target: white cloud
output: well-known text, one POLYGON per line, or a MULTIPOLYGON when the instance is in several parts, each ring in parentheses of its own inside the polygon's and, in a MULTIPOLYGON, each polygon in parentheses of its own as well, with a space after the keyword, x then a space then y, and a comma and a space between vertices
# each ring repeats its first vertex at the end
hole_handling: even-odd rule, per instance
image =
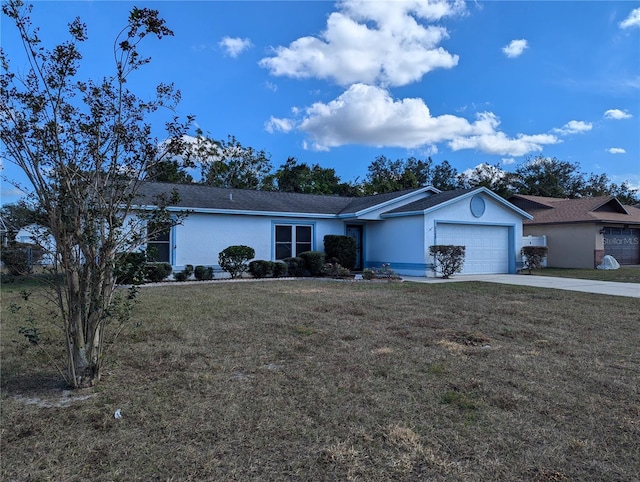
POLYGON ((561 142, 554 135, 544 134, 531 136, 520 134, 514 139, 496 130, 500 123, 494 114, 489 112, 479 113, 475 121, 471 122, 464 118, 446 114, 434 117, 422 99, 415 98, 393 99, 388 91, 382 88, 361 84, 354 84, 337 98, 327 103, 317 102, 300 113, 303 118, 295 124, 298 129, 308 134, 314 150, 324 150, 348 144, 357 144, 380 147, 420 148, 437 149, 436 144, 446 142, 453 150, 476 149, 486 153, 507 156, 519 156, 542 150, 543 145, 561 142))
POLYGON ((635 8, 637 9, 632 10, 628 17, 626 19, 619 23, 620 28, 624 29, 634 27, 640 27, 640 8, 635 8))
POLYGON ((503 165, 510 165, 515 163, 516 161, 517 160, 512 157, 508 158, 502 158, 501 160, 503 165))
POLYGON ((276 118, 271 115, 270 120, 265 123, 265 130, 270 133, 276 132, 277 131, 287 133, 291 131, 294 127, 294 123, 290 119, 282 118, 276 118))
POLYGON ((626 154, 626 150, 622 148, 609 148, 607 151, 611 154, 626 154))
POLYGON ((225 37, 219 42, 219 46, 224 49, 229 56, 235 58, 239 56, 242 52, 253 46, 250 40, 246 38, 245 39, 237 38, 225 37))
POLYGON ((625 111, 624 111, 617 109, 610 109, 606 111, 605 110, 604 117, 607 119, 619 120, 632 118, 633 116, 625 111))
POLYGON ((571 120, 561 128, 556 128, 552 131, 565 135, 581 133, 589 131, 593 128, 592 124, 582 121, 571 120))
POLYGON ((272 91, 273 92, 277 92, 278 88, 277 84, 272 83, 267 81, 266 83, 265 81, 265 88, 272 91))
POLYGON ((268 69, 273 75, 297 78, 314 78, 329 79, 341 85, 360 83, 400 86, 420 80, 426 73, 439 68, 451 68, 457 65, 459 56, 450 54, 438 44, 449 35, 444 27, 424 24, 450 15, 463 14, 466 8, 463 0, 427 2, 420 0, 398 2, 376 2, 364 0, 347 0, 338 4, 339 9, 328 16, 326 28, 318 37, 307 36, 296 39, 286 47, 275 47, 273 56, 264 58, 260 62, 261 66, 268 69))
POLYGON ((503 53, 510 58, 514 58, 520 56, 528 46, 527 40, 523 39, 513 40, 506 46, 502 48, 503 53))
POLYGON ((555 144, 561 142, 557 137, 549 134, 527 135, 519 134, 514 138, 509 138, 504 132, 494 132, 492 133, 468 137, 462 137, 455 139, 449 143, 450 147, 455 151, 465 149, 474 149, 488 154, 499 155, 522 156, 534 152, 538 152, 542 151, 544 145, 555 144))

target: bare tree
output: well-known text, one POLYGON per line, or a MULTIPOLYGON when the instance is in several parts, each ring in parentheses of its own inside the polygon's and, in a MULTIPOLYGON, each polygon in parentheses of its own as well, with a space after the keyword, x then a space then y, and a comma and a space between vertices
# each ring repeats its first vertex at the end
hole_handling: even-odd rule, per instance
MULTIPOLYGON (((65 335, 67 351, 67 366, 62 371, 69 384, 77 388, 92 386, 99 381, 107 347, 128 317, 133 295, 117 289, 114 272, 118 257, 144 246, 147 238, 154 235, 146 226, 159 226, 161 230, 180 221, 180 216, 171 215, 166 208, 174 199, 170 194, 163 199, 140 199, 139 189, 153 165, 181 151, 182 140, 191 118, 182 123, 172 114, 166 125, 169 140, 161 143, 151 135, 151 126, 144 121, 147 116, 162 107, 172 108, 181 97, 172 85, 158 84, 154 100, 143 100, 126 88, 127 77, 151 60, 140 55, 137 45, 150 34, 160 38, 172 34, 156 10, 132 8, 126 25, 116 37, 114 44, 115 73, 97 82, 77 80, 81 61, 80 44, 87 39, 86 27, 77 17, 69 26, 70 39, 50 50, 44 47, 30 20, 31 6, 25 6, 21 0, 8 0, 1 10, 16 26, 30 68, 23 76, 14 73, 4 52, 0 52, 2 67, 0 82, 0 138, 5 148, 2 157, 22 169, 31 185, 21 187, 30 194, 42 212, 47 234, 55 243, 52 285, 58 321, 65 335), (148 210, 141 210, 140 206, 154 206, 148 210)), ((10 36, 5 23, 3 36, 10 36)))

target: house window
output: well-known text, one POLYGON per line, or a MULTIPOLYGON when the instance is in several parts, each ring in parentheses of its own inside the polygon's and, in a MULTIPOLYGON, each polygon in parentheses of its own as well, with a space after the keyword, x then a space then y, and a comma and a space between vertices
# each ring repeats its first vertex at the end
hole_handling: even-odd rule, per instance
MULTIPOLYGON (((171 244, 170 242, 171 228, 161 230, 150 236, 147 245, 147 253, 150 261, 171 263, 171 244)), ((149 230, 151 232, 155 231, 154 227, 150 225, 149 230)))
POLYGON ((275 225, 275 257, 278 261, 288 257, 293 257, 297 256, 301 253, 312 249, 312 226, 306 225, 275 225))

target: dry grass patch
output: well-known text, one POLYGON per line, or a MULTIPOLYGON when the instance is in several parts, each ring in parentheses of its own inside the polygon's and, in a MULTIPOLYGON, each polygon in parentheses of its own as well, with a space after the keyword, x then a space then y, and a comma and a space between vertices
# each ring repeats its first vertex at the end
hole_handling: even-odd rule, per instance
MULTIPOLYGON (((6 306, 20 295, 8 286, 2 286, 2 425, 1 430, 2 480, 91 480, 95 481, 168 480, 497 480, 600 480, 635 481, 640 470, 639 318, 636 299, 477 283, 425 284, 397 283, 341 283, 298 280, 263 283, 219 283, 143 288, 133 320, 112 352, 102 384, 95 389, 66 395, 48 359, 17 334, 22 320, 6 306), (27 399, 47 400, 48 404, 28 403, 27 399), (56 403, 70 397, 79 397, 68 403, 56 403), (122 419, 112 416, 120 408, 122 419)), ((41 326, 45 343, 55 356, 63 354, 50 327, 41 326)))

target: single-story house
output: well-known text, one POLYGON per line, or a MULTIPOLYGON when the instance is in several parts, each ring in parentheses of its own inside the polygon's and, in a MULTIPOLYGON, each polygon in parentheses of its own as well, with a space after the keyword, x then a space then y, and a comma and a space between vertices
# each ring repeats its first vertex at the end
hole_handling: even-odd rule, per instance
POLYGON ((433 276, 429 246, 436 244, 465 245, 466 251, 463 274, 494 273, 515 273, 521 264, 519 255, 522 242, 522 222, 532 218, 529 214, 484 187, 440 192, 432 186, 365 197, 346 197, 220 188, 193 184, 150 183, 144 184, 140 193, 146 200, 138 205, 142 209, 154 208, 150 200, 156 196, 176 191, 179 196, 179 203, 169 209, 177 211, 188 210, 189 214, 184 221, 150 243, 160 255, 160 259, 170 263, 175 271, 180 270, 187 264, 218 267, 218 253, 230 245, 246 245, 255 249, 255 258, 276 261, 310 250, 323 251, 324 236, 328 234, 349 235, 357 241, 357 270, 376 267, 389 263, 395 272, 402 275, 433 276))
POLYGON ((3 217, 1 215, 0 217, 0 246, 5 247, 3 246, 7 246, 9 239, 9 235, 10 231, 8 226, 5 222, 3 217))
POLYGON ((45 266, 52 265, 54 260, 55 252, 55 242, 52 236, 48 235, 43 227, 37 224, 31 224, 21 228, 15 235, 15 241, 21 243, 25 243, 37 245, 44 249, 42 258, 38 264, 45 266))
POLYGON ((548 249, 547 266, 552 267, 593 269, 599 265, 605 255, 611 255, 622 265, 640 265, 640 208, 621 204, 614 196, 607 196, 573 199, 564 199, 524 195, 513 195, 507 200, 532 215, 534 219, 525 219, 523 223, 524 236, 546 236, 548 249))

